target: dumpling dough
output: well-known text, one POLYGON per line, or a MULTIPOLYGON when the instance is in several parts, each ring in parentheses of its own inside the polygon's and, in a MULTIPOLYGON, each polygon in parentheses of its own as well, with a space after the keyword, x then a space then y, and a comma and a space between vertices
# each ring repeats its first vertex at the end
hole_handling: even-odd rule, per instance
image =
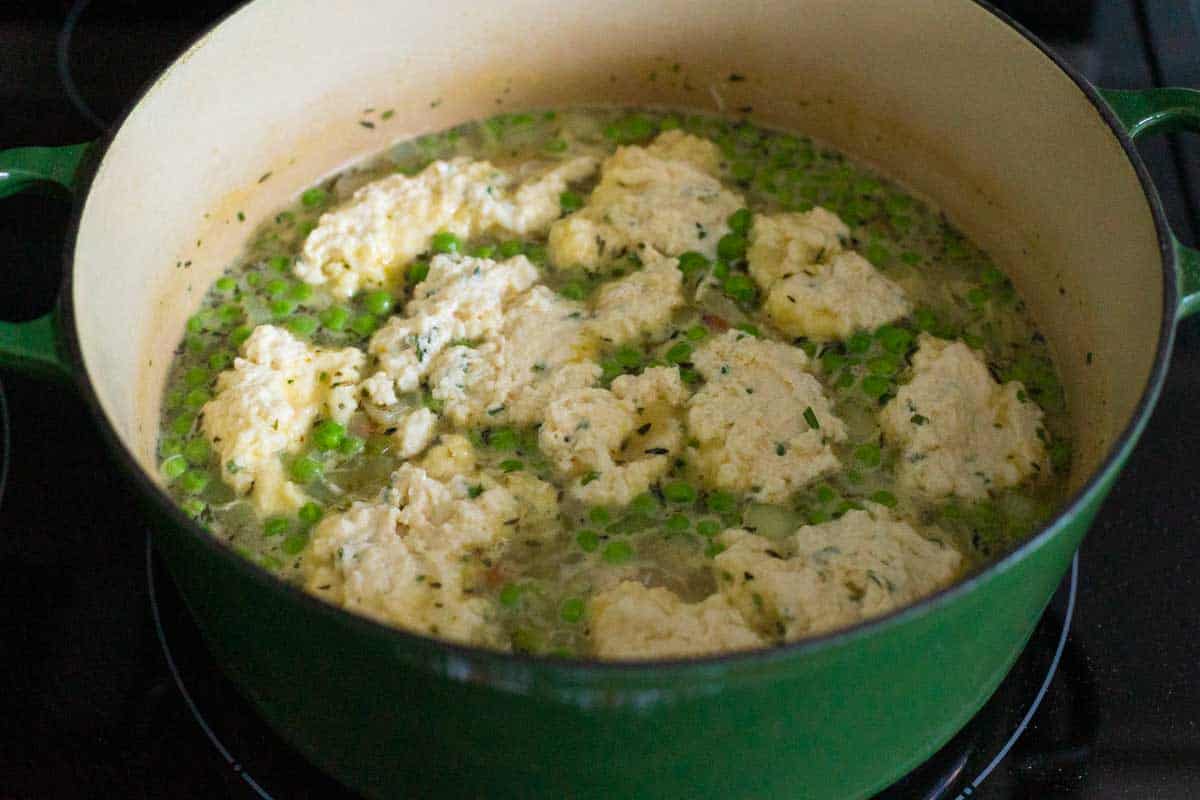
POLYGON ((673 312, 684 304, 682 289, 682 274, 675 260, 652 251, 644 256, 645 264, 644 268, 628 276, 605 285, 596 293, 594 317, 587 327, 599 337, 610 343, 620 344, 646 336, 656 338, 661 336, 670 323, 673 312))
POLYGON ((416 390, 438 355, 453 342, 475 340, 495 335, 503 324, 505 306, 534 284, 538 277, 537 268, 522 255, 499 263, 489 259, 440 255, 432 260, 427 278, 414 288, 414 296, 401 315, 394 316, 370 339, 369 352, 378 357, 380 370, 387 378, 372 377, 368 386, 373 402, 384 404, 395 396, 387 394, 390 379, 394 390, 409 392, 416 390))
POLYGON ((683 657, 759 647, 765 643, 746 623, 742 617, 723 595, 715 594, 698 603, 685 603, 674 593, 662 587, 648 588, 637 582, 626 580, 595 596, 589 603, 590 634, 595 656, 612 659, 642 659, 683 657))
POLYGON ((549 404, 539 434, 540 447, 560 475, 570 480, 569 492, 582 502, 595 505, 625 505, 669 470, 671 458, 678 453, 682 443, 682 431, 676 412, 686 398, 686 391, 675 368, 656 367, 636 376, 624 375, 613 381, 611 390, 590 388, 577 390, 558 397, 549 404))
POLYGON ((477 481, 462 473, 439 481, 422 468, 405 463, 392 475, 392 486, 381 503, 355 503, 348 511, 325 518, 315 529, 303 564, 307 589, 329 601, 389 624, 466 643, 500 646, 491 602, 475 594, 464 569, 474 553, 487 552, 503 542, 514 528, 506 522, 518 517, 521 510, 514 494, 495 482, 472 499, 471 488, 477 481))
POLYGON ((585 334, 583 305, 565 299, 543 286, 537 286, 512 301, 505 312, 502 327, 493 338, 476 347, 454 346, 444 351, 430 370, 429 384, 434 397, 445 401, 445 414, 458 425, 480 423, 529 425, 540 421, 549 400, 567 392, 593 385, 602 372, 592 360, 596 346, 585 334))
POLYGON ((358 376, 366 357, 356 348, 330 350, 313 347, 283 329, 268 324, 257 327, 241 348, 244 355, 218 377, 215 397, 203 406, 202 428, 221 459, 223 480, 240 495, 247 495, 260 515, 292 512, 307 500, 300 488, 286 479, 280 455, 299 451, 319 415, 344 423, 357 408, 358 376))
POLYGON ((837 470, 840 463, 829 445, 847 437, 844 423, 834 415, 817 379, 807 371, 808 359, 803 351, 791 346, 758 338, 732 329, 695 352, 692 362, 707 382, 690 400, 687 418, 689 431, 699 442, 698 465, 711 486, 753 495, 762 502, 785 504, 791 494, 818 477, 837 470), (810 408, 820 427, 813 429, 804 416, 810 408))
POLYGON ((764 310, 778 328, 787 334, 821 340, 846 338, 858 330, 875 328, 904 316, 910 312, 911 306, 901 287, 881 274, 860 254, 842 249, 849 232, 837 217, 824 209, 818 208, 806 213, 756 217, 750 235, 751 245, 748 251, 749 271, 765 293, 764 310))
POLYGON ((561 213, 559 197, 569 183, 590 177, 598 166, 593 157, 580 157, 560 164, 539 168, 526 175, 516 175, 486 162, 462 158, 434 162, 414 177, 397 173, 359 188, 345 205, 321 216, 318 226, 308 235, 294 270, 298 276, 310 284, 328 284, 335 295, 348 298, 361 289, 401 283, 401 269, 419 255, 429 250, 433 234, 446 230, 466 239, 487 235, 541 235, 561 213))
POLYGON ((652 248, 670 257, 688 251, 697 251, 714 258, 718 239, 728 231, 727 218, 744 205, 742 198, 723 187, 718 177, 720 153, 713 143, 676 130, 663 133, 649 147, 621 147, 602 164, 601 179, 583 209, 551 225, 547 250, 556 267, 593 269, 634 249, 652 248))
POLYGON ((897 468, 898 482, 933 497, 955 495, 969 499, 985 499, 989 491, 1016 485, 1032 475, 1047 474, 1050 468, 1043 443, 1038 435, 1044 412, 1031 400, 1022 401, 1024 386, 1017 380, 1000 386, 992 377, 981 356, 962 342, 951 342, 922 333, 913 360, 913 377, 881 411, 880 419, 886 438, 903 448, 897 468))
POLYGON ((758 632, 771 639, 791 640, 851 625, 904 606, 950 583, 960 570, 961 556, 952 546, 920 536, 908 523, 893 518, 884 507, 868 503, 868 510, 851 510, 835 521, 801 528, 786 540, 778 541, 739 530, 727 531, 719 539, 726 549, 714 558, 720 590, 758 632))

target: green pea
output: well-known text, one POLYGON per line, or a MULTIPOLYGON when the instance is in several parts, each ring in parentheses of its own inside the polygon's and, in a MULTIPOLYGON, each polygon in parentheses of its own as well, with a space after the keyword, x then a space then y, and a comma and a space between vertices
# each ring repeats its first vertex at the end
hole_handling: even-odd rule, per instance
POLYGON ((726 546, 714 540, 710 540, 704 551, 707 558, 714 558, 726 549, 726 546))
POLYGON ((263 278, 263 274, 259 272, 251 272, 246 274, 245 279, 248 286, 253 287, 259 286, 263 278))
POLYGON ((569 281, 558 291, 561 295, 569 299, 579 301, 585 299, 588 293, 586 288, 580 281, 569 281))
POLYGON ((407 282, 412 285, 420 283, 427 277, 430 267, 429 262, 419 260, 412 263, 409 267, 407 273, 407 282))
POLYGON ((497 428, 492 430, 487 442, 491 448, 500 451, 511 451, 517 449, 519 442, 519 438, 516 432, 510 428, 497 428))
POLYGON ((350 312, 346 309, 340 306, 331 306, 320 313, 318 317, 321 324, 330 331, 340 331, 344 329, 350 318, 350 312))
POLYGON ((647 516, 655 514, 658 510, 658 502, 654 495, 648 492, 643 492, 635 497, 630 503, 629 510, 634 513, 647 516))
POLYGON ((819 509, 808 513, 807 518, 807 522, 811 525, 818 525, 830 521, 831 515, 828 511, 819 509))
POLYGON ((847 359, 845 355, 832 351, 828 351, 822 354, 820 358, 823 370, 828 373, 834 373, 847 363, 847 359))
POLYGON ((746 208, 741 208, 730 215, 727 219, 727 223, 732 232, 744 236, 748 233, 752 222, 752 216, 750 210, 746 208))
POLYGON ((712 271, 712 277, 720 281, 724 281, 730 274, 730 269, 728 263, 722 260, 718 260, 713 264, 712 271))
POLYGON ((304 304, 311 300, 314 294, 314 290, 312 286, 306 283, 294 283, 289 288, 286 296, 299 304, 304 304))
POLYGON ((189 498, 180 505, 185 514, 193 518, 198 518, 203 512, 207 508, 207 504, 203 501, 197 498, 189 498))
POLYGON ((605 137, 619 144, 630 144, 647 139, 657 133, 657 126, 654 120, 639 114, 635 114, 616 121, 606 126, 603 132, 605 137))
POLYGON ((626 369, 636 369, 642 366, 644 359, 642 352, 630 346, 623 346, 617 350, 614 356, 616 362, 626 369))
POLYGON ((878 375, 868 375, 862 379, 861 386, 862 391, 870 398, 877 399, 883 396, 890 389, 890 383, 889 379, 878 375))
POLYGON ((167 393, 164 398, 163 403, 164 409, 171 410, 178 408, 184 401, 184 392, 180 389, 176 389, 167 393))
POLYGON ((378 328, 378 319, 373 315, 368 313, 356 316, 350 324, 351 330, 363 337, 371 335, 378 328))
POLYGON ((721 491, 713 491, 708 494, 706 498, 706 505, 709 510, 718 513, 729 513, 735 511, 737 507, 737 502, 736 498, 732 493, 721 491))
POLYGON ((207 348, 207 341, 203 336, 195 335, 187 335, 184 340, 185 347, 189 352, 197 354, 203 353, 207 348))
POLYGON ((585 605, 583 600, 579 598, 568 598, 562 604, 560 608, 560 618, 565 622, 569 624, 577 623, 583 618, 585 611, 585 605))
POLYGON ((280 298, 269 303, 269 310, 276 319, 282 319, 294 313, 297 307, 297 303, 293 300, 286 298, 280 298))
POLYGON ((184 442, 180 437, 172 436, 167 436, 160 439, 158 446, 158 451, 161 457, 165 459, 175 455, 181 455, 184 442))
POLYGON ((596 531, 589 529, 582 529, 576 535, 576 542, 581 549, 586 552, 593 552, 599 547, 599 536, 596 531))
POLYGON ((185 459, 191 464, 197 466, 201 466, 207 464, 211 455, 211 449, 207 440, 202 438, 196 438, 188 442, 184 447, 182 452, 185 459))
POLYGON ((714 536, 721 530, 722 526, 719 521, 711 519, 704 519, 697 522, 696 527, 697 533, 707 538, 714 536))
POLYGON ((689 344, 685 342, 679 342, 674 345, 667 351, 666 356, 667 361, 673 364, 680 364, 690 361, 693 351, 693 347, 689 344))
POLYGON ((263 525, 263 532, 264 536, 271 537, 281 535, 287 532, 291 526, 289 520, 284 517, 273 517, 266 519, 263 525))
POLYGON ((308 484, 320 477, 323 471, 322 463, 308 456, 303 456, 293 460, 290 465, 289 472, 293 480, 301 484, 308 484))
POLYGON ((329 196, 327 191, 319 187, 312 187, 301 194, 301 201, 304 207, 309 208, 315 208, 324 205, 327 201, 329 196))
POLYGON ((359 437, 351 435, 347 435, 338 446, 338 453, 347 457, 351 457, 363 451, 365 444, 364 440, 359 437))
POLYGON ((198 494, 206 488, 210 480, 210 476, 207 471, 196 469, 191 469, 184 473, 179 480, 179 485, 182 490, 189 494, 198 494))
POLYGON ((524 464, 521 460, 515 459, 507 459, 500 462, 498 466, 503 473, 510 473, 523 470, 524 468, 524 464))
POLYGON ((270 258, 267 263, 269 268, 277 272, 284 273, 288 272, 292 262, 288 256, 278 255, 270 258))
POLYGON ((160 470, 164 478, 168 481, 174 481, 185 473, 188 468, 188 463, 184 456, 180 455, 174 455, 164 460, 160 466, 160 470))
POLYGON ((529 243, 523 246, 523 253, 531 262, 537 265, 542 265, 546 263, 547 257, 546 249, 541 245, 534 243, 529 243))
POLYGON ((722 286, 725 294, 742 303, 752 303, 756 297, 757 291, 755 284, 747 275, 740 273, 734 273, 727 278, 722 286))
POLYGON ((718 242, 717 253, 720 258, 729 261, 739 260, 745 256, 747 245, 745 237, 736 233, 732 233, 724 235, 718 242))
POLYGON ((854 354, 861 354, 866 352, 871 348, 872 338, 867 332, 859 331, 846 340, 845 346, 847 351, 854 354))
POLYGON ((491 259, 496 252, 496 247, 492 245, 479 245, 471 249, 470 256, 483 259, 491 259))
POLYGON ((293 556, 297 555, 304 550, 308 542, 308 535, 302 532, 296 532, 286 537, 280 547, 281 551, 286 554, 293 556))
POLYGON ((967 292, 966 298, 968 303, 973 307, 977 308, 982 306, 989 298, 989 291, 980 287, 974 287, 967 292))
POLYGON ((669 517, 663 524, 665 529, 670 533, 681 533, 690 529, 690 522, 688 518, 682 514, 676 513, 669 517))
POLYGON ((193 412, 183 412, 174 418, 170 424, 170 428, 171 432, 178 436, 187 436, 191 431, 196 419, 196 414, 193 412))
POLYGON ((689 327, 685 332, 685 337, 691 341, 698 341, 703 339, 708 335, 708 331, 706 327, 700 324, 696 324, 689 327))
POLYGON ((253 333, 253 328, 248 325, 242 325, 230 332, 229 339, 231 344, 236 348, 240 347, 253 333))
POLYGON ((608 523, 610 520, 611 516, 608 510, 602 507, 594 507, 589 510, 588 515, 589 520, 595 524, 602 525, 608 523))
POLYGON ((199 366, 191 368, 184 373, 184 383, 189 388, 201 386, 207 384, 211 376, 210 372, 206 368, 199 366))
POLYGON ((217 279, 214 285, 217 291, 224 293, 229 293, 234 291, 237 287, 237 281, 233 278, 229 276, 224 276, 217 279))
POLYGON ((196 388, 186 393, 183 399, 183 405, 187 408, 195 410, 199 409, 211 399, 211 395, 209 391, 203 388, 196 388))
POLYGON ((386 315, 393 308, 393 298, 388 292, 382 291, 375 291, 366 294, 362 299, 364 308, 371 313, 380 316, 386 315))
POLYGON ((895 507, 898 503, 897 497, 891 492, 884 490, 879 490, 872 494, 869 499, 873 502, 891 508, 895 507))
POLYGON ((907 351, 913 339, 912 333, 905 329, 889 325, 885 325, 878 329, 875 334, 876 339, 880 342, 884 349, 890 353, 901 355, 907 351))
POLYGON ((223 351, 219 351, 212 354, 208 360, 208 366, 214 372, 219 372, 227 368, 230 364, 232 360, 232 356, 227 352, 223 351))
POLYGON ((568 214, 578 210, 582 207, 583 201, 580 195, 574 192, 569 191, 565 191, 560 194, 560 207, 563 214, 568 214))
POLYGON ((893 376, 899 369, 899 364, 895 356, 888 355, 884 355, 867 360, 867 368, 872 375, 887 377, 893 376))
POLYGON ((859 463, 868 468, 876 468, 880 466, 881 462, 881 451, 878 445, 873 443, 865 443, 854 449, 854 456, 859 463))
POLYGON ((522 253, 524 247, 523 243, 517 240, 509 240, 500 244, 498 250, 500 256, 506 259, 511 258, 522 253))
POLYGON ((431 249, 434 253, 445 254, 456 253, 460 252, 462 244, 458 236, 449 231, 441 231, 433 235, 431 242, 431 249))
POLYGON ((288 330, 300 337, 310 337, 315 333, 320 324, 317 318, 308 314, 303 314, 292 317, 286 321, 285 325, 288 330))
POLYGON ((678 267, 686 276, 690 276, 692 273, 706 270, 710 267, 710 263, 708 259, 700 253, 693 251, 688 251, 681 254, 678 259, 678 267))
POLYGON ((823 504, 827 504, 836 498, 837 494, 835 490, 827 484, 823 484, 817 488, 816 493, 817 500, 823 504))
POLYGON ((264 288, 270 298, 274 299, 283 297, 287 294, 292 285, 289 281, 279 278, 268 281, 264 288))
POLYGON ((854 374, 850 371, 846 369, 838 378, 835 384, 836 388, 844 389, 849 388, 854 385, 856 379, 854 374))
POLYGON ((863 252, 864 257, 872 264, 876 266, 885 266, 891 261, 891 252, 886 246, 879 242, 875 241, 870 243, 863 252))
POLYGON ((682 481, 676 481, 663 486, 663 495, 668 501, 676 503, 691 503, 695 501, 697 494, 695 489, 689 483, 682 481))
POLYGON ((346 437, 346 430, 344 426, 333 420, 323 420, 314 426, 312 433, 312 441, 319 450, 326 451, 337 449, 346 437))
POLYGON ((602 552, 602 557, 604 561, 612 565, 616 565, 624 563, 631 559, 634 553, 633 548, 627 541, 621 540, 617 540, 608 543, 604 548, 602 552))
POLYGON ((733 180, 742 183, 749 181, 755 176, 756 168, 752 162, 744 161, 735 161, 730 168, 730 175, 733 180))
POLYGON ((938 325, 937 317, 933 312, 927 309, 917 309, 913 315, 914 323, 919 330, 927 332, 935 329, 938 325))
POLYGON ((506 583, 501 589, 499 596, 499 601, 504 607, 515 608, 519 603, 524 589, 518 584, 514 583, 506 583))
POLYGON ((314 524, 322 518, 323 514, 323 509, 321 505, 315 502, 310 501, 302 505, 298 512, 299 519, 303 522, 310 525, 314 524))

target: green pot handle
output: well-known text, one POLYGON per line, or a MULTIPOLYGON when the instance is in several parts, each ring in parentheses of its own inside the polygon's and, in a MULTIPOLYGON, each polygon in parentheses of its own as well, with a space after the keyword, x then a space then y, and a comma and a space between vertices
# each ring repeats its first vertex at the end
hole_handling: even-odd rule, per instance
MULTIPOLYGON (((0 321, 0 368, 9 368, 36 376, 69 379, 75 374, 64 347, 57 303, 50 312, 33 320, 16 323, 0 321)), ((70 193, 73 189, 78 169, 86 155, 90 143, 46 148, 34 147, 0 150, 0 199, 39 185, 56 185, 70 193)))
MULTIPOLYGON (((1101 95, 1113 110, 1131 138, 1135 139, 1147 134, 1167 134, 1180 131, 1200 133, 1200 91, 1186 88, 1161 88, 1145 90, 1100 90, 1101 95)), ((1172 235, 1182 299, 1176 316, 1182 319, 1200 311, 1200 251, 1183 245, 1172 235)))

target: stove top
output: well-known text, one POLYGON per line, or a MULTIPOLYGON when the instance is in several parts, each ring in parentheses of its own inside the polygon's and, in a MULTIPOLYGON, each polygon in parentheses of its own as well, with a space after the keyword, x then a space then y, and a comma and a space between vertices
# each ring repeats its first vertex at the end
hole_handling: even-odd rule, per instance
MULTIPOLYGON (((0 659, 0 798, 142 797, 147 798, 335 798, 351 796, 279 740, 219 674, 132 510, 134 498, 108 457, 87 411, 71 389, 5 375, 11 430, 0 413, 0 448, 12 437, 7 486, 0 460, 0 659)), ((1192 565, 1200 548, 1190 534, 1200 517, 1192 500, 1200 480, 1200 428, 1186 425, 1200 391, 1200 325, 1181 327, 1173 369, 1148 429, 1016 667, 981 713, 944 749, 879 798, 1192 798, 1200 796, 1200 640, 1191 630, 1200 614, 1200 588, 1192 565)), ((97 136, 149 80, 203 29, 235 4, 214 0, 166 5, 127 0, 80 0, 0 9, 0 147, 72 143, 97 136)), ((1167 0, 1049 3, 1014 0, 1006 6, 1100 85, 1122 89, 1169 84, 1200 85, 1198 6, 1167 0)), ((24 195, 0 203, 0 256, 9 279, 0 283, 0 319, 25 319, 49 309, 55 294, 68 209, 52 196, 24 195)), ((1186 140, 1156 139, 1141 146, 1174 225, 1185 241, 1195 242, 1200 151, 1186 140)))

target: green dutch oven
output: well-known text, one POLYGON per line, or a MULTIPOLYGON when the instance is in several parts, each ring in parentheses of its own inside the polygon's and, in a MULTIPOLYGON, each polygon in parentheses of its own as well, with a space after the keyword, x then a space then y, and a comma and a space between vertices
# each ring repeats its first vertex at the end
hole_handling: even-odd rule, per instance
POLYGON ((860 798, 888 785, 945 743, 987 700, 1023 647, 1153 408, 1169 361, 1176 323, 1200 305, 1200 255, 1174 241, 1132 140, 1143 134, 1200 128, 1200 94, 1185 89, 1101 93, 1003 15, 969 0, 868 1, 780 0, 750 6, 717 0, 447 2, 256 0, 214 27, 152 84, 107 141, 93 145, 0 152, 0 196, 46 181, 72 192, 76 206, 59 306, 40 320, 0 326, 0 360, 12 368, 75 380, 152 517, 155 541, 217 660, 270 724, 321 768, 369 796, 733 797, 860 798), (598 104, 649 105, 722 111, 812 135, 875 165, 938 203, 1011 274, 1056 353, 1076 427, 1071 499, 1043 529, 1014 551, 955 585, 913 606, 845 631, 761 652, 664 663, 604 663, 544 659, 480 651, 390 629, 319 602, 235 555, 174 508, 155 474, 154 446, 163 376, 188 315, 245 239, 246 219, 262 218, 316 179, 391 141, 504 110, 598 104), (372 128, 359 124, 366 107, 395 110, 372 128))

